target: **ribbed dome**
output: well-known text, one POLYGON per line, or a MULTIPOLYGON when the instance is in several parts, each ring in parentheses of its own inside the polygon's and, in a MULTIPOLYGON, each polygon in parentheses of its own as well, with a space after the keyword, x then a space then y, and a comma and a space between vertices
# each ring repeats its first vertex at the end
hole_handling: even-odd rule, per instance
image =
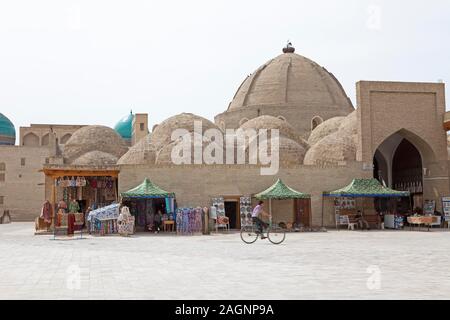
POLYGON ((345 118, 346 117, 335 117, 325 121, 315 128, 308 139, 308 142, 311 146, 315 144, 326 136, 335 132, 338 131, 341 124, 345 118))
MULTIPOLYGON (((190 164, 194 164, 194 144, 200 145, 200 142, 202 145, 203 155, 208 152, 214 150, 219 150, 223 147, 208 139, 203 135, 197 134, 192 132, 189 133, 191 141, 191 155, 190 164)), ((177 141, 174 141, 164 146, 159 152, 156 160, 156 164, 161 165, 173 165, 174 163, 172 156, 173 148, 181 142, 183 138, 180 137, 177 141)), ((219 164, 223 164, 224 162, 225 151, 222 148, 222 158, 219 153, 216 155, 221 158, 218 160, 219 164)), ((209 164, 203 157, 202 164, 209 164)), ((184 155, 180 154, 180 158, 184 155)), ((215 154, 212 156, 216 156, 215 154)))
POLYGON ((64 156, 70 163, 81 156, 92 151, 101 151, 112 155, 119 158, 128 151, 124 141, 114 130, 108 127, 95 125, 96 126, 87 126, 77 130, 67 142, 64 148, 64 156))
MULTIPOLYGON (((302 165, 306 152, 305 148, 295 141, 291 139, 284 137, 280 137, 278 141, 279 147, 279 159, 280 165, 284 166, 297 165, 302 165)), ((258 141, 259 146, 267 147, 267 152, 270 156, 272 154, 271 147, 271 139, 265 141, 258 141)), ((249 146, 246 149, 246 160, 250 163, 252 162, 250 158, 249 151, 249 146)), ((259 161, 259 155, 253 155, 258 157, 259 161)))
POLYGON ((115 125, 114 129, 123 139, 127 140, 131 140, 132 136, 132 125, 134 118, 134 116, 131 111, 130 114, 129 114, 123 118, 115 125))
POLYGON ((300 136, 292 126, 288 122, 272 116, 264 115, 259 117, 251 119, 243 124, 240 128, 244 130, 251 129, 259 130, 264 129, 270 130, 273 129, 278 129, 280 137, 283 136, 295 141, 299 143, 304 147, 305 147, 309 144, 303 139, 300 136))
POLYGON ((83 155, 71 163, 74 165, 87 166, 104 166, 115 165, 117 162, 118 158, 115 156, 108 153, 103 152, 99 151, 92 151, 83 155))
POLYGON ((309 59, 294 53, 288 52, 280 55, 264 64, 252 74, 242 83, 229 106, 228 110, 232 110, 249 106, 294 106, 298 108, 312 108, 319 111, 323 108, 328 110, 333 108, 350 113, 353 109, 352 105, 342 87, 335 77, 324 68, 309 59))
POLYGON ((319 166, 336 165, 346 165, 347 161, 356 161, 356 135, 346 135, 343 131, 339 130, 323 138, 309 149, 305 156, 304 163, 306 165, 315 165, 319 166))
POLYGON ((208 120, 202 117, 195 115, 191 113, 183 113, 178 115, 171 117, 167 119, 160 124, 156 126, 152 133, 152 141, 157 150, 159 150, 163 147, 170 143, 171 143, 172 139, 171 139, 173 131, 177 129, 184 129, 190 132, 194 132, 194 124, 196 121, 201 122, 203 132, 209 129, 216 129, 220 130, 215 124, 208 120))
POLYGON ((1 113, 0 114, 0 145, 13 145, 15 144, 16 134, 15 128, 13 124, 6 116, 1 113))
POLYGON ((128 150, 128 152, 123 155, 116 164, 123 165, 134 165, 145 164, 154 165, 156 160, 156 148, 152 142, 152 134, 148 134, 145 138, 142 139, 128 150))

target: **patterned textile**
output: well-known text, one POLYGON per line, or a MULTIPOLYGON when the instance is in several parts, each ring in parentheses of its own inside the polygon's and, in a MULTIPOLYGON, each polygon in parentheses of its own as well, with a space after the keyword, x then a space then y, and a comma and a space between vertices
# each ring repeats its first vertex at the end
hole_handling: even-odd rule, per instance
POLYGON ((99 235, 104 235, 108 234, 117 233, 118 229, 117 220, 119 216, 119 204, 113 204, 90 212, 86 220, 90 223, 90 232, 96 232, 101 234, 99 235))
POLYGON ((135 222, 135 218, 131 215, 128 207, 123 207, 117 221, 118 225, 118 231, 120 235, 127 236, 134 233, 135 222))
POLYGON ((185 235, 191 235, 202 231, 203 224, 202 220, 202 216, 203 208, 181 208, 177 210, 176 221, 176 225, 177 233, 185 235))
POLYGON ((79 212, 80 208, 80 207, 77 201, 71 201, 69 204, 69 212, 71 213, 75 213, 79 212))
POLYGON ((51 223, 51 222, 53 215, 53 209, 51 204, 49 201, 45 201, 42 208, 40 217, 44 220, 45 223, 51 223))

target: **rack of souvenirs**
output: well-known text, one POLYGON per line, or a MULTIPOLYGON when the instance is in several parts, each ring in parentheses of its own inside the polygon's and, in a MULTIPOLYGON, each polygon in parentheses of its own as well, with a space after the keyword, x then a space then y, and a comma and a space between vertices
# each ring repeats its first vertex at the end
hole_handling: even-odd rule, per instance
POLYGON ((202 217, 203 209, 199 207, 197 208, 179 208, 176 213, 176 226, 177 234, 182 235, 192 235, 198 233, 202 231, 202 217))
POLYGON ((418 180, 419 181, 412 181, 402 182, 398 182, 394 184, 394 189, 400 191, 408 191, 411 193, 422 193, 423 191, 422 181, 418 180))
POLYGON ((240 198, 240 206, 241 222, 241 226, 248 226, 253 224, 252 217, 252 213, 253 209, 252 208, 251 197, 247 196, 245 196, 240 198))
POLYGON ((115 203, 114 204, 89 212, 87 219, 89 226, 89 233, 94 234, 105 235, 118 233, 118 225, 117 220, 119 216, 119 204, 115 203))
POLYGON ((114 179, 111 177, 91 177, 85 178, 87 177, 68 177, 58 178, 56 181, 56 186, 64 188, 75 187, 84 187, 88 186, 94 189, 99 189, 103 188, 108 189, 112 189, 114 185, 114 179))
POLYGON ((340 209, 355 209, 356 207, 356 202, 355 198, 339 197, 341 198, 335 198, 334 203, 335 208, 340 209))

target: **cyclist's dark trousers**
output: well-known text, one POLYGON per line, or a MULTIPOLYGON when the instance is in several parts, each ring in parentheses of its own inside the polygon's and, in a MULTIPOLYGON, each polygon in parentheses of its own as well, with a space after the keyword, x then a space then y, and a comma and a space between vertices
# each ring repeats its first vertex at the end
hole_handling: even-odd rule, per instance
POLYGON ((258 230, 262 235, 263 233, 263 228, 267 228, 268 227, 267 223, 266 223, 260 219, 256 217, 253 217, 253 223, 257 226, 258 230))

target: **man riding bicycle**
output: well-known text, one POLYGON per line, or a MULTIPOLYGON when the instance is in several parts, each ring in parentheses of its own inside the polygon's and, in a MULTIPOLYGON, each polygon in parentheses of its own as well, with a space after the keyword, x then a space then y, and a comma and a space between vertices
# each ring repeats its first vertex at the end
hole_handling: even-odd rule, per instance
POLYGON ((261 235, 261 239, 265 239, 268 238, 263 235, 264 229, 268 227, 268 224, 263 221, 262 218, 263 216, 270 217, 270 214, 267 213, 263 211, 264 202, 263 201, 259 201, 258 205, 254 208, 252 215, 252 219, 254 224, 258 227, 258 231, 261 235))

